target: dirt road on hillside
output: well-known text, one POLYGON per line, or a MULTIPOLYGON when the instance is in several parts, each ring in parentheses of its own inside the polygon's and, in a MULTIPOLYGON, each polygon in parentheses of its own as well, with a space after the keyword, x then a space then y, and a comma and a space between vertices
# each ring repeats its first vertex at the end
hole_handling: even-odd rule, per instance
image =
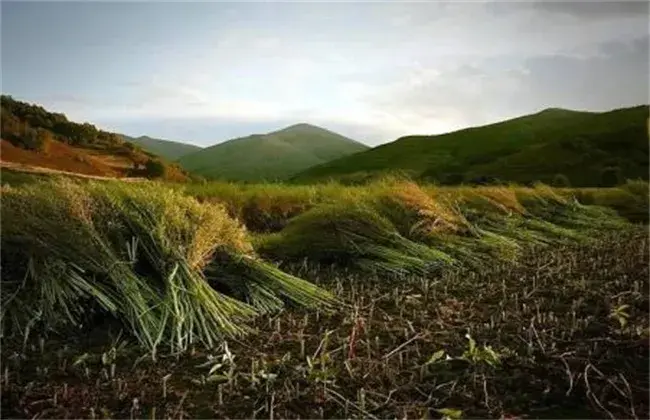
POLYGON ((83 174, 65 171, 42 167, 12 162, 2 161, 0 159, 0 169, 4 169, 4 168, 16 171, 38 174, 72 176, 90 179, 105 180, 119 180, 129 182, 138 182, 147 181, 147 178, 133 177, 109 177, 83 174))

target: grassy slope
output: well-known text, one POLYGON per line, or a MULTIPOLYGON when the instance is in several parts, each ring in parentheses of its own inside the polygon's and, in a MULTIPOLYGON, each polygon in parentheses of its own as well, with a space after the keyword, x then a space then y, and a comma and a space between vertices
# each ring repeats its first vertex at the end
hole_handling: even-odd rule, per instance
POLYGON ((173 141, 159 139, 146 136, 132 137, 121 135, 125 140, 135 144, 152 153, 170 160, 176 160, 184 156, 201 150, 201 147, 189 144, 173 141))
POLYGON ((202 150, 196 153, 182 157, 178 162, 186 169, 209 178, 250 181, 283 179, 309 167, 361 151, 366 150, 367 146, 327 130, 306 124, 298 124, 281 130, 263 135, 255 135, 231 140, 202 150))
POLYGON ((470 128, 437 136, 408 136, 357 155, 346 157, 306 170, 295 177, 296 181, 307 181, 351 177, 397 170, 443 182, 452 174, 459 174, 465 182, 479 176, 490 176, 514 182, 550 181, 558 173, 566 174, 574 186, 597 186, 600 179, 600 171, 607 166, 620 166, 624 178, 648 178, 648 137, 647 128, 648 106, 640 106, 602 113, 582 112, 558 109, 550 109, 534 114, 486 126, 470 128))

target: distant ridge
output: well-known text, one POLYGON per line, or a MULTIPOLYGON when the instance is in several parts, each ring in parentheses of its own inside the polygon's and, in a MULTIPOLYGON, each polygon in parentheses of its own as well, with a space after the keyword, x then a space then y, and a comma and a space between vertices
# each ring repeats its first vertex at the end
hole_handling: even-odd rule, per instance
POLYGON ((132 137, 125 135, 121 135, 125 140, 138 145, 147 151, 170 160, 176 160, 185 155, 201 150, 201 147, 185 143, 161 139, 153 138, 148 136, 132 137))

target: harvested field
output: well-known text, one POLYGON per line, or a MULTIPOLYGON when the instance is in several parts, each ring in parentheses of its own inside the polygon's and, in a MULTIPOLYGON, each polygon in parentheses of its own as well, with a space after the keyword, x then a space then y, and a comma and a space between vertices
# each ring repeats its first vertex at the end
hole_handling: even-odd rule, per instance
POLYGON ((2 410, 5 417, 68 418, 458 418, 465 417, 526 418, 648 418, 648 241, 646 229, 610 206, 585 205, 584 198, 644 201, 641 184, 629 184, 626 195, 602 191, 578 192, 539 187, 438 188, 394 180, 366 187, 242 187, 240 198, 224 185, 190 186, 45 179, 2 188, 2 410))

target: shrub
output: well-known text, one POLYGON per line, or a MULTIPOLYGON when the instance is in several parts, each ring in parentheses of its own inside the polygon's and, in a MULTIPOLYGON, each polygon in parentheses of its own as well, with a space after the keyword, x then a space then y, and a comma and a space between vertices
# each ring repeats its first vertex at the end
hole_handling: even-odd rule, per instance
POLYGON ((603 169, 601 173, 601 181, 600 183, 601 187, 612 187, 622 184, 623 180, 620 167, 608 167, 603 169))
POLYGON ((562 174, 556 174, 553 178, 551 185, 556 186, 554 187, 566 188, 571 186, 569 179, 566 175, 562 174))
POLYGON ((43 129, 37 129, 38 147, 38 151, 46 154, 49 153, 53 140, 53 136, 51 132, 47 130, 43 129))
POLYGON ((145 164, 145 170, 147 178, 159 178, 164 177, 167 171, 165 164, 158 160, 154 159, 149 159, 145 164))

